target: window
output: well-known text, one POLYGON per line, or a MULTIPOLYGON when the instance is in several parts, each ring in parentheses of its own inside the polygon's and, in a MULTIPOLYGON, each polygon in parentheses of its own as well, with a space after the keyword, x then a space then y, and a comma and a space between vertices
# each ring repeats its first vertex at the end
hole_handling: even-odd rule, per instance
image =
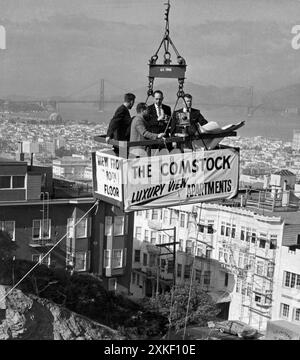
POLYGON ((230 224, 227 223, 226 226, 226 232, 225 233, 228 238, 230 236, 230 232, 231 228, 230 229, 230 224))
POLYGON ((246 241, 249 242, 250 242, 250 241, 252 238, 252 233, 249 228, 247 228, 246 237, 246 241))
POLYGON ((155 262, 156 258, 155 254, 150 254, 149 257, 149 266, 152 267, 156 265, 155 262))
POLYGON ((11 176, 0 176, 0 189, 10 189, 11 187, 11 176))
POLYGON ((195 272, 195 280, 199 282, 200 284, 201 280, 201 270, 196 269, 195 272))
POLYGON ((146 219, 150 219, 150 210, 146 210, 146 219))
POLYGON ((181 278, 182 272, 182 264, 177 264, 177 277, 181 278))
POLYGON ((13 178, 12 187, 16 189, 21 188, 25 188, 25 176, 13 176, 13 178))
POLYGON ((263 261, 257 261, 257 268, 256 273, 259 275, 263 275, 264 264, 263 261))
POLYGON ((0 176, 0 189, 24 189, 25 187, 25 176, 0 176))
POLYGON ((204 279, 203 283, 206 285, 209 285, 210 283, 211 272, 209 271, 204 271, 204 279))
POLYGON ((241 233, 240 238, 241 240, 245 240, 245 230, 243 229, 241 229, 241 233))
POLYGON ((140 282, 140 276, 141 275, 137 274, 137 280, 136 285, 139 286, 140 282))
POLYGON ((104 267, 106 268, 110 268, 111 266, 111 250, 104 250, 104 267))
POLYGON ((226 223, 222 222, 221 229, 221 235, 224 235, 225 233, 225 224, 226 223))
POLYGON ((267 234, 265 233, 261 233, 260 231, 259 236, 259 248, 265 248, 266 243, 267 239, 267 234))
POLYGON ((32 233, 32 238, 35 239, 48 239, 50 238, 51 226, 51 221, 50 219, 47 219, 43 220, 33 220, 32 233))
POLYGON ((211 253, 212 253, 211 249, 206 249, 206 258, 210 259, 211 257, 211 253))
POLYGON ((224 262, 227 263, 228 263, 228 254, 226 251, 224 254, 224 262))
POLYGON ((124 235, 124 230, 125 216, 121 215, 123 216, 115 216, 114 219, 114 235, 117 236, 124 235))
POLYGON ((300 275, 298 274, 293 273, 284 271, 284 278, 283 282, 284 286, 293 288, 295 287, 298 289, 300 289, 300 275))
POLYGON ((277 235, 271 235, 270 238, 270 249, 273 250, 277 248, 277 235))
POLYGON ((213 234, 213 224, 208 224, 207 231, 208 234, 213 234))
POLYGON ((151 231, 151 242, 152 244, 156 244, 156 242, 157 232, 155 231, 151 231))
POLYGON ((51 264, 51 254, 47 255, 44 259, 41 258, 43 258, 45 254, 41 253, 39 254, 33 254, 32 256, 32 260, 33 262, 37 262, 41 264, 43 264, 47 266, 50 266, 51 264))
POLYGON ((76 238, 84 238, 88 237, 88 218, 84 218, 78 223, 77 224, 78 220, 80 219, 76 219, 76 223, 77 223, 76 227, 75 231, 76 235, 76 238))
POLYGON ((158 220, 158 210, 157 209, 153 209, 152 212, 152 220, 158 220))
POLYGON ((75 271, 86 271, 87 269, 87 252, 76 252, 75 255, 75 271))
POLYGON ((185 265, 184 270, 184 277, 185 279, 189 279, 191 274, 191 265, 185 265))
POLYGON ((141 251, 136 249, 134 252, 134 262, 140 262, 140 259, 141 251))
POLYGON ((114 269, 115 268, 120 268, 122 267, 123 249, 113 249, 112 252, 112 263, 111 267, 114 269))
POLYGON ((173 273, 174 271, 174 264, 173 260, 168 260, 167 265, 167 273, 173 273))
POLYGON ((290 287, 293 288, 295 287, 296 279, 296 274, 295 273, 291 273, 291 276, 290 287))
POLYGON ((252 232, 251 240, 252 241, 250 242, 255 244, 256 242, 256 233, 254 232, 252 232))
POLYGON ((219 250, 219 261, 222 261, 223 259, 223 251, 221 250, 219 250))
POLYGON ((165 271, 165 270, 167 263, 166 264, 166 259, 161 259, 161 270, 164 271, 165 271))
POLYGON ((163 243, 166 244, 168 242, 167 237, 167 235, 163 235, 163 243))
POLYGON ((228 281, 229 277, 228 273, 225 273, 224 287, 225 285, 227 288, 228 284, 228 281))
POLYGON ((281 304, 281 317, 286 318, 290 317, 289 316, 289 305, 282 303, 281 304))
POLYGON ((203 224, 198 224, 198 231, 202 233, 204 233, 204 228, 205 228, 203 224))
POLYGON ((192 252, 192 247, 193 243, 192 245, 192 240, 187 240, 186 243, 186 253, 191 254, 192 252))
POLYGON ((185 214, 181 214, 180 217, 180 227, 185 227, 185 214))
MULTIPOLYGON (((110 216, 106 216, 105 219, 105 236, 109 236, 112 235, 112 217, 110 216)), ((71 219, 68 219, 68 223, 69 221, 71 219)))
POLYGON ((7 232, 11 238, 12 241, 15 241, 15 221, 0 221, 0 230, 7 232))
POLYGON ((260 239, 259 242, 259 248, 265 248, 266 242, 266 240, 264 239, 260 239))
POLYGON ((141 240, 142 227, 141 229, 141 227, 136 227, 136 240, 141 240))
POLYGON ((231 238, 235 239, 233 238, 235 238, 236 230, 236 225, 232 225, 231 238))
POLYGON ((295 308, 294 311, 294 320, 296 321, 300 321, 300 308, 295 308))
POLYGON ((209 234, 213 234, 214 230, 214 221, 212 220, 208 220, 207 233, 209 234))
POLYGON ((290 286, 290 278, 291 274, 290 272, 286 272, 285 270, 284 275, 284 279, 285 277, 284 284, 287 288, 288 287, 290 286))
POLYGON ((261 301, 261 296, 256 294, 255 295, 255 302, 256 302, 260 303, 261 301))
POLYGON ((149 242, 149 230, 145 230, 144 236, 144 240, 145 242, 149 242))
POLYGON ((145 253, 143 253, 143 266, 147 266, 148 259, 148 255, 145 253))
POLYGON ((300 275, 299 274, 297 275, 296 288, 299 289, 300 289, 300 275))

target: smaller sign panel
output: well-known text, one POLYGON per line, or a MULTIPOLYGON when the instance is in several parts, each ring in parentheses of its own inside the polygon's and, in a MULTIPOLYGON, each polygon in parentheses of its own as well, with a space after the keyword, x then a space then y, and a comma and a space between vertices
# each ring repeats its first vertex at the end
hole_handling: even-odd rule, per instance
POLYGON ((103 152, 96 152, 95 157, 96 169, 93 170, 96 171, 96 183, 94 189, 95 194, 120 202, 122 202, 123 198, 122 183, 122 159, 106 152, 102 151, 103 152))

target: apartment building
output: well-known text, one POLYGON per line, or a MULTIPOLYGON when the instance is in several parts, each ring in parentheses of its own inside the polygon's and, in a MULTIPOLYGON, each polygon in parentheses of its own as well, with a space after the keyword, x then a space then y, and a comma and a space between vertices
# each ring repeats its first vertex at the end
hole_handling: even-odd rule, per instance
POLYGON ((126 215, 119 209, 103 202, 96 204, 92 195, 79 197, 76 190, 72 195, 72 186, 68 191, 54 188, 54 184, 52 180, 52 169, 34 166, 28 166, 26 162, 13 161, 2 159, 0 163, 0 229, 8 232, 13 240, 18 246, 15 255, 17 259, 24 259, 35 262, 41 262, 48 266, 59 268, 72 269, 78 272, 92 272, 103 279, 103 283, 109 290, 122 291, 128 294, 130 281, 131 264, 132 216, 126 215), (59 243, 45 259, 41 259, 58 241, 59 243), (93 210, 87 213, 93 205, 93 210))
POLYGON ((212 258, 213 248, 214 225, 211 219, 202 220, 198 207, 192 206, 183 206, 161 209, 139 211, 135 214, 134 227, 131 283, 130 290, 133 297, 138 298, 146 296, 153 296, 157 293, 163 293, 170 290, 174 281, 174 274, 176 284, 182 284, 186 282, 197 281, 204 290, 208 292, 219 304, 224 313, 224 318, 228 317, 230 295, 234 287, 234 277, 219 261, 212 258), (175 266, 174 270, 174 242, 176 241, 175 266))

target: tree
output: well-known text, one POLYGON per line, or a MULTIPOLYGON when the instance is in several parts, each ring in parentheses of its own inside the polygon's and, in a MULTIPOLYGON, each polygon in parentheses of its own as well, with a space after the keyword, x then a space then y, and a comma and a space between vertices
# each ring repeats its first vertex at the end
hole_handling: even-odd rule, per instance
POLYGON ((193 283, 190 289, 190 284, 181 285, 177 285, 174 290, 150 299, 146 301, 145 306, 151 310, 160 313, 169 319, 170 327, 178 331, 186 325, 196 324, 199 326, 207 326, 207 322, 214 320, 220 311, 210 297, 201 287, 199 283, 193 283))
POLYGON ((0 259, 4 261, 7 260, 11 259, 13 255, 13 253, 18 247, 14 241, 12 241, 11 237, 7 232, 0 230, 0 259))

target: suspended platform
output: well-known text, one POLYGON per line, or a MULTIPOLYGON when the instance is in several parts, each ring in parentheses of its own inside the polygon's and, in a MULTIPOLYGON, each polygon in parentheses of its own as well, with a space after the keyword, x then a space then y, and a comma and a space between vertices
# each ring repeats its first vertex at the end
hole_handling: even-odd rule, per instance
POLYGON ((94 140, 107 146, 103 150, 92 153, 93 177, 94 197, 119 207, 126 212, 171 206, 194 204, 201 202, 232 198, 237 194, 239 179, 239 148, 233 148, 217 144, 226 136, 236 136, 236 132, 229 130, 210 133, 205 133, 190 137, 172 137, 164 139, 133 142, 110 140, 107 145, 104 136, 96 136, 94 140), (132 148, 148 148, 138 157, 132 154, 132 148), (171 148, 172 144, 176 144, 176 148, 171 148), (193 149, 188 148, 193 143, 193 149), (108 146, 113 145, 114 149, 108 146))

